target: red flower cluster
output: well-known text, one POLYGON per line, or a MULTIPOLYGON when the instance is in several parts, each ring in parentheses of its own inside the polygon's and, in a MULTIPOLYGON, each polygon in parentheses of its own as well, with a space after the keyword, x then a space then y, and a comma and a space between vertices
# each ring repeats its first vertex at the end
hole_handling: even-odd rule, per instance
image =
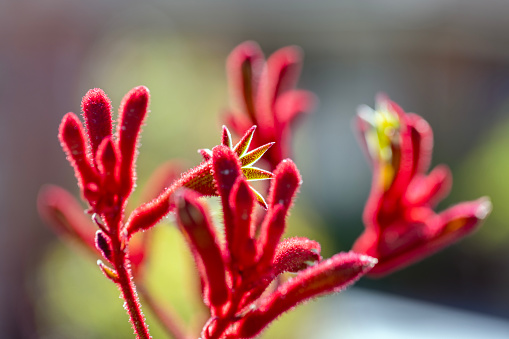
POLYGON ((212 152, 212 169, 223 209, 224 221, 225 246, 220 243, 207 208, 195 192, 187 190, 178 194, 176 205, 178 223, 193 253, 203 285, 204 300, 211 312, 211 317, 202 331, 202 339, 225 338, 252 338, 284 312, 309 299, 323 294, 341 291, 356 280, 375 265, 376 259, 350 252, 338 254, 327 260, 320 262, 320 246, 317 242, 304 238, 293 238, 280 241, 286 225, 285 220, 301 182, 301 178, 295 165, 291 160, 285 160, 276 167, 268 199, 268 210, 262 223, 259 236, 255 236, 254 210, 256 199, 242 173, 241 164, 235 152, 223 145, 214 148, 212 152), (269 294, 264 293, 275 278, 283 272, 298 272, 297 276, 283 284, 269 294))
MULTIPOLYGON (((67 157, 74 169, 83 196, 90 206, 90 212, 94 214, 93 218, 100 230, 96 232, 95 245, 102 255, 114 268, 109 267, 100 260, 98 263, 104 274, 119 286, 122 296, 126 301, 126 305, 134 330, 140 338, 150 338, 144 319, 133 282, 129 253, 126 249, 128 244, 124 235, 124 210, 135 183, 135 163, 139 134, 148 109, 149 93, 145 87, 137 87, 130 91, 124 98, 121 105, 116 133, 112 133, 112 115, 110 101, 101 89, 90 90, 82 100, 82 109, 87 129, 86 131, 76 115, 72 113, 65 115, 60 126, 59 138, 67 157)), ((56 204, 44 209, 53 213, 57 211, 55 207, 62 206, 66 207, 70 205, 56 204)), ((80 234, 84 227, 67 232, 73 234, 80 234)), ((71 227, 77 225, 72 223, 64 226, 71 227)))
POLYGON ((226 122, 238 135, 242 135, 253 125, 258 125, 258 133, 253 143, 259 145, 275 141, 274 145, 267 154, 267 158, 272 170, 284 159, 291 155, 290 139, 291 135, 291 126, 299 115, 312 109, 315 97, 308 91, 295 89, 301 69, 301 53, 297 47, 291 46, 280 49, 270 56, 265 63, 262 51, 255 42, 249 41, 236 47, 228 57, 227 64, 232 106, 232 111, 226 115, 226 122))
POLYGON ((478 227, 490 212, 491 204, 487 198, 459 204, 439 213, 434 212, 435 205, 449 192, 452 177, 446 166, 439 166, 428 174, 432 148, 432 132, 427 122, 417 115, 406 113, 388 98, 380 97, 375 111, 363 106, 359 113, 358 126, 374 171, 372 189, 363 216, 366 229, 353 246, 355 252, 341 253, 322 261, 319 243, 305 238, 293 238, 281 240, 286 227, 286 219, 301 183, 301 177, 294 163, 286 158, 290 152, 290 126, 299 113, 309 111, 314 98, 309 92, 295 89, 300 69, 300 53, 295 47, 282 48, 265 61, 259 48, 254 42, 245 42, 232 51, 227 63, 233 101, 237 106, 227 117, 228 123, 241 138, 235 146, 227 128, 223 127, 221 143, 211 150, 199 150, 204 159, 199 165, 180 175, 166 165, 158 172, 147 203, 142 204, 126 217, 126 205, 136 181, 135 164, 139 134, 148 109, 149 93, 145 87, 134 88, 123 98, 116 128, 113 132, 111 103, 101 89, 90 90, 83 99, 82 106, 86 129, 75 114, 67 113, 60 126, 59 138, 75 173, 83 197, 89 204, 93 222, 99 229, 91 227, 92 222, 82 214, 80 204, 62 188, 49 187, 42 191, 38 203, 41 214, 64 235, 99 253, 107 263, 97 261, 103 273, 119 287, 132 325, 138 338, 150 338, 133 281, 140 285, 145 300, 173 337, 183 339, 187 337, 175 315, 163 312, 143 286, 142 272, 147 245, 145 232, 141 241, 133 241, 133 235, 152 228, 167 214, 175 212, 177 221, 194 257, 201 282, 203 299, 210 311, 210 318, 202 328, 202 339, 253 338, 281 314, 314 297, 340 291, 368 272, 373 275, 383 275, 407 265, 445 247, 478 227), (220 196, 224 225, 224 235, 217 234, 203 196, 220 196), (267 200, 247 182, 272 179, 267 200), (271 172, 253 166, 264 154, 270 165, 271 172), (262 219, 254 217, 257 203, 267 210, 262 219), (277 279, 285 271, 296 274, 291 280, 277 279))
POLYGON ((440 250, 475 230, 487 216, 491 210, 491 203, 487 198, 461 203, 439 213, 433 211, 437 203, 447 195, 451 187, 452 177, 448 168, 441 164, 426 175, 431 159, 433 144, 432 130, 427 122, 417 114, 407 114, 395 103, 383 96, 378 96, 376 111, 364 105, 359 110, 357 122, 361 137, 361 143, 365 146, 373 167, 373 179, 371 192, 365 208, 363 218, 366 229, 353 246, 354 251, 378 258, 379 262, 369 274, 373 276, 384 275, 413 263, 440 250))

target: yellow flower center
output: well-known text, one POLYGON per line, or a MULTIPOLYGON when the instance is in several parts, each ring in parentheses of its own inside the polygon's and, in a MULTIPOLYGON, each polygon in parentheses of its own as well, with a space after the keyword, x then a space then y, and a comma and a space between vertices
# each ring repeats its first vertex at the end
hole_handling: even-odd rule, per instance
POLYGON ((398 115, 390 109, 386 103, 382 102, 377 104, 377 109, 374 110, 366 106, 361 107, 359 114, 360 118, 369 123, 371 128, 366 131, 364 135, 370 156, 379 164, 380 176, 384 189, 387 189, 391 184, 394 178, 395 172, 393 154, 393 146, 399 142, 400 122, 398 115))

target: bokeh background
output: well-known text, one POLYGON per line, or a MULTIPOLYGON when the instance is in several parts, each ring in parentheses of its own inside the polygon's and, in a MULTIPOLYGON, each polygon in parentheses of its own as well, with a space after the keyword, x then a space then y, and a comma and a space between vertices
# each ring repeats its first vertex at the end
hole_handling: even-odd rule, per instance
MULTIPOLYGON (((210 147, 218 143, 222 114, 228 103, 224 62, 230 50, 244 40, 256 40, 267 55, 283 46, 298 45, 304 50, 305 60, 299 87, 313 91, 320 98, 316 111, 305 118, 295 133, 294 158, 305 181, 290 222, 290 232, 321 240, 324 256, 349 249, 362 230, 361 213, 369 190, 371 174, 350 126, 358 104, 373 105, 376 93, 382 90, 406 110, 420 114, 430 122, 435 134, 434 164, 447 163, 455 174, 452 193, 439 207, 486 195, 492 198, 494 211, 480 231, 456 245, 416 265, 381 280, 362 279, 355 288, 340 295, 314 302, 288 315, 263 335, 267 338, 299 337, 336 338, 400 338, 423 338, 455 335, 479 338, 468 326, 474 324, 489 338, 509 335, 509 74, 509 1, 477 0, 288 1, 176 0, 123 1, 119 0, 0 0, 0 332, 2 338, 129 338, 131 332, 116 288, 102 277, 93 259, 58 240, 39 218, 34 205, 41 185, 52 182, 77 193, 75 179, 56 138, 59 121, 67 111, 79 112, 81 98, 89 88, 103 87, 116 108, 125 92, 141 83, 151 90, 151 113, 144 129, 138 167, 140 187, 159 163, 169 159, 184 159, 191 166, 199 162, 198 148, 210 147)), ((172 304, 193 327, 200 328, 200 320, 193 316, 199 303, 189 286, 193 284, 192 267, 178 234, 170 224, 157 227, 150 286, 165 303, 172 304)), ((147 314, 156 338, 165 336, 147 314)))

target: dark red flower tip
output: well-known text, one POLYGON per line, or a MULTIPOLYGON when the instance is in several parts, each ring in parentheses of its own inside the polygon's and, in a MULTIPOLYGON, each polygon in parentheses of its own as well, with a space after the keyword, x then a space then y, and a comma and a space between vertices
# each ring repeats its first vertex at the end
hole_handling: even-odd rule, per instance
POLYGON ((76 177, 81 188, 83 189, 90 182, 96 181, 97 176, 87 155, 87 151, 84 128, 78 118, 74 113, 67 113, 63 118, 59 128, 59 138, 68 160, 74 168, 76 177))
POLYGON ((283 272, 297 272, 303 270, 321 260, 320 252, 321 248, 319 243, 306 238, 298 237, 286 239, 278 244, 274 256, 273 263, 272 263, 275 275, 277 275, 283 272))
POLYGON ((286 211, 290 208, 294 198, 302 182, 300 174, 295 164, 289 159, 284 159, 277 167, 274 172, 273 181, 270 191, 268 201, 269 206, 273 207, 278 204, 283 205, 286 211))
POLYGON ((95 238, 95 244, 97 249, 102 253, 103 257, 109 261, 111 261, 111 256, 112 252, 111 245, 109 238, 100 230, 99 229, 96 233, 95 238))
POLYGON ((143 86, 139 86, 134 88, 125 95, 120 106, 117 136, 118 143, 121 156, 120 178, 124 194, 129 194, 134 184, 135 178, 135 171, 134 166, 136 155, 136 149, 138 142, 140 131, 148 111, 149 96, 149 92, 147 88, 143 86))
POLYGON ((227 302, 229 295, 229 289, 227 285, 225 273, 227 273, 223 252, 216 238, 215 231, 205 206, 199 199, 200 195, 193 191, 184 189, 177 194, 176 199, 176 214, 178 224, 193 252, 201 277, 205 284, 204 293, 204 300, 212 309, 213 313, 219 312, 221 306, 227 302))
POLYGON ((294 278, 281 285, 277 290, 261 302, 257 309, 247 314, 239 321, 238 332, 238 338, 251 338, 257 335, 271 322, 288 310, 310 299, 324 295, 341 291, 352 284, 376 265, 377 260, 368 256, 358 254, 351 252, 347 253, 340 253, 311 267, 301 272, 294 278))
POLYGON ((112 113, 111 102, 102 89, 95 88, 88 91, 82 100, 82 107, 83 115, 87 129, 89 140, 91 147, 92 155, 95 155, 97 149, 104 138, 112 134, 112 113))

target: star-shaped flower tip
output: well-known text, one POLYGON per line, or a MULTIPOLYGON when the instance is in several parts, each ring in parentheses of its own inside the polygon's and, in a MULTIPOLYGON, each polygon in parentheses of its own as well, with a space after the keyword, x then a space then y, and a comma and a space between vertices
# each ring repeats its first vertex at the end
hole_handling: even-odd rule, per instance
MULTIPOLYGON (((184 187, 192 190, 204 196, 218 196, 220 189, 216 184, 213 172, 220 171, 222 175, 231 175, 238 171, 238 167, 247 181, 267 180, 273 178, 273 173, 253 166, 266 152, 274 143, 269 143, 249 151, 250 144, 257 126, 252 126, 244 135, 237 144, 233 146, 232 138, 228 128, 223 125, 221 143, 212 149, 198 149, 204 160, 201 164, 187 171, 163 191, 158 197, 134 210, 126 224, 126 233, 128 238, 136 232, 151 228, 166 215, 175 209, 175 205, 171 197, 178 189, 184 187), (213 169, 213 153, 221 154, 221 164, 213 169)), ((250 185, 248 186, 255 196, 257 201, 264 209, 268 209, 268 205, 262 195, 250 185)))
MULTIPOLYGON (((272 179, 273 173, 269 171, 253 166, 267 151, 275 142, 268 143, 261 146, 250 151, 248 151, 256 128, 256 126, 252 126, 243 136, 234 147, 231 134, 227 127, 223 125, 222 132, 221 144, 229 148, 234 151, 240 161, 242 173, 247 180, 248 181, 255 181, 272 179)), ((262 195, 251 186, 250 187, 254 193, 260 205, 266 209, 267 209, 267 204, 262 195)), ((212 150, 206 149, 202 149, 198 151, 203 157, 206 162, 212 158, 212 150)))

